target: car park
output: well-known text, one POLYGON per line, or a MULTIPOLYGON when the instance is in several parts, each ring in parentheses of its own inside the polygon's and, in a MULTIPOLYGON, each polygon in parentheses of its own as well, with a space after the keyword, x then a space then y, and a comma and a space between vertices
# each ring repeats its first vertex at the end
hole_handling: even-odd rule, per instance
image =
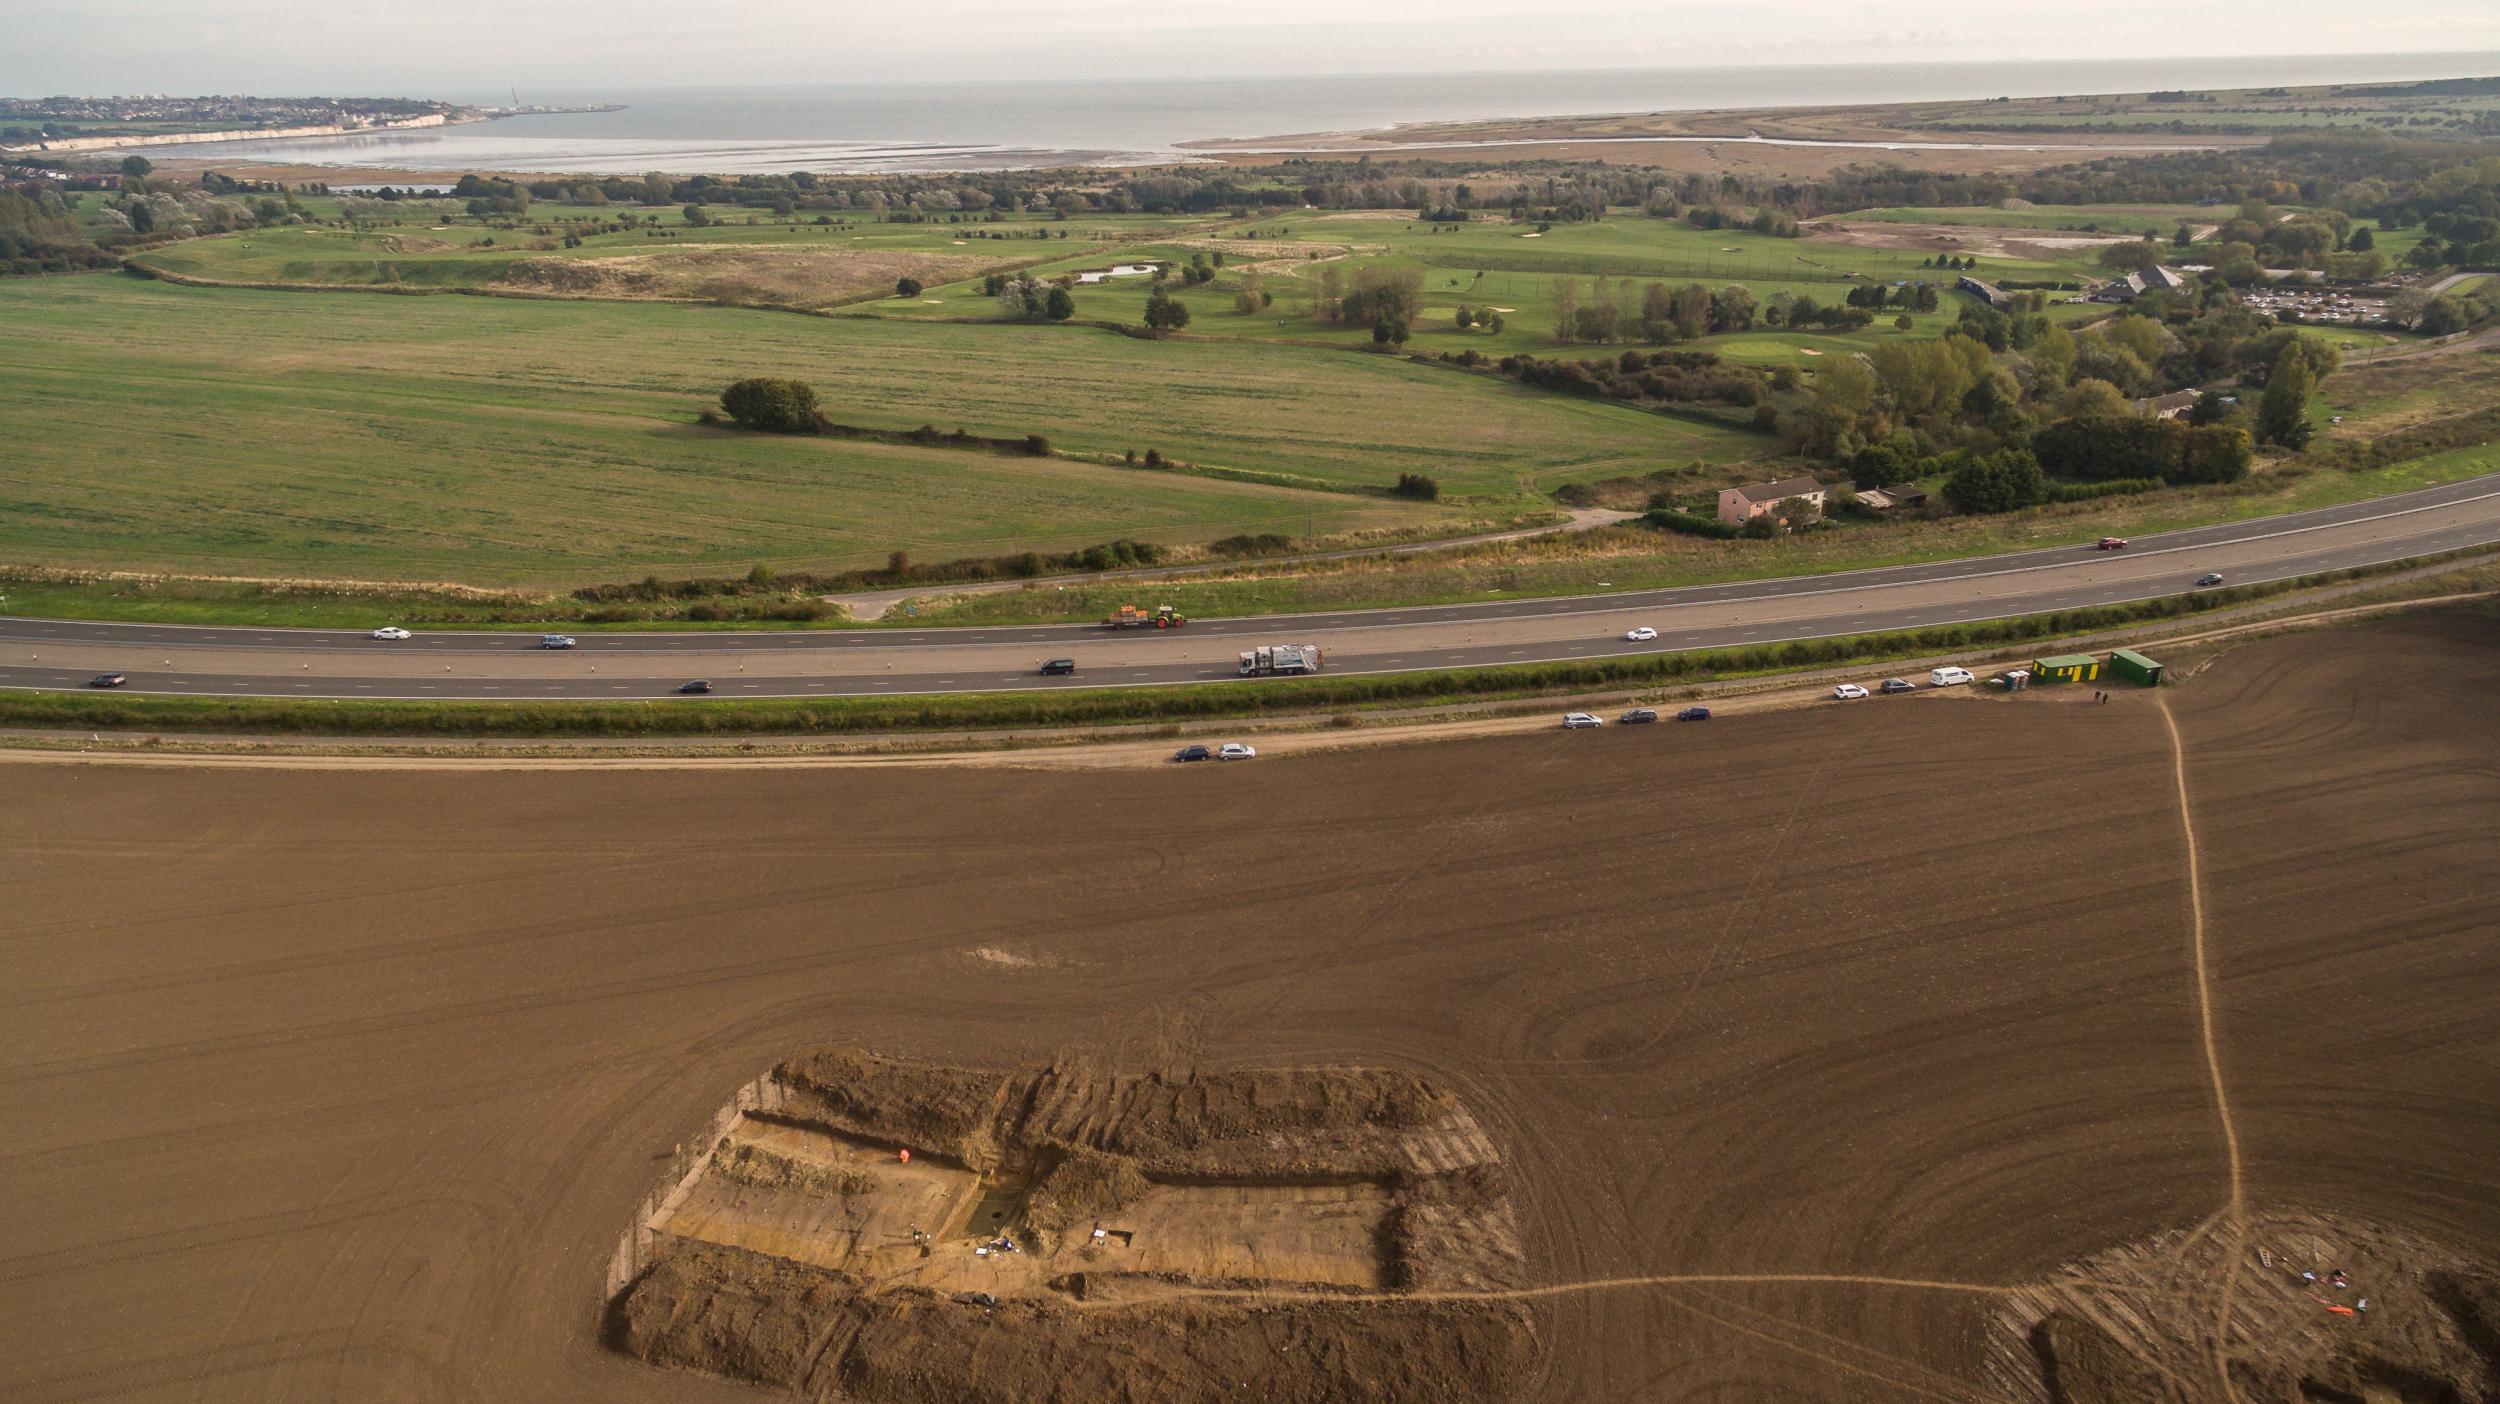
POLYGON ((1878 689, 1881 693, 1888 695, 1911 692, 1915 690, 1915 684, 1903 678, 1891 678, 1885 680, 1878 689))
POLYGON ((543 635, 538 645, 540 649, 557 650, 567 650, 576 647, 577 641, 571 636, 556 634, 543 635))
POLYGON ((2125 549, 2129 543, 2125 537, 2106 536, 2099 539, 2096 549, 2103 551, 2125 549))
POLYGON ((1836 700, 1855 700, 1867 698, 1870 694, 1864 686, 1852 683, 1846 683, 1835 686, 1833 693, 1836 700))
POLYGON ((1677 721, 1705 721, 1711 719, 1711 710, 1706 706, 1690 706, 1676 713, 1677 721))
POLYGON ((1635 708, 1626 712, 1617 720, 1623 725, 1656 723, 1661 715, 1654 709, 1645 708, 1635 708))
POLYGON ((1561 722, 1564 729, 1590 729, 1602 726, 1602 719, 1593 714, 1582 712, 1573 712, 1566 715, 1561 722))
POLYGON ((393 641, 403 641, 412 638, 412 631, 396 626, 387 626, 373 630, 370 636, 374 640, 393 641))
POLYGON ((1974 680, 1974 675, 1970 670, 1955 666, 1932 668, 1930 676, 1930 685, 1936 687, 1941 687, 1971 684, 1974 680))
POLYGON ((1257 754, 1255 747, 1244 743, 1224 743, 1217 753, 1217 760, 1224 761, 1246 760, 1256 758, 1257 754))
POLYGON ((1076 661, 1071 658, 1059 658, 1045 661, 1039 668, 1039 674, 1043 676, 1056 676, 1073 675, 1076 670, 1076 661))
POLYGON ((1630 630, 1624 635, 1624 640, 1632 642, 1643 642, 1654 641, 1659 637, 1656 628, 1641 625, 1630 630))
POLYGON ((1209 746, 1193 744, 1182 748, 1171 758, 1176 762, 1189 762, 1204 761, 1212 758, 1214 753, 1209 746))
POLYGON ((2209 573, 2196 580, 2195 585, 2200 588, 2221 586, 2224 582, 2224 576, 2219 573, 2209 573))
POLYGON ((111 688, 123 686, 128 680, 125 674, 117 672, 106 672, 97 675, 90 679, 88 686, 102 688, 111 688))
POLYGON ((699 679, 686 682, 675 690, 681 694, 709 694, 713 689, 713 684, 708 680, 699 679))

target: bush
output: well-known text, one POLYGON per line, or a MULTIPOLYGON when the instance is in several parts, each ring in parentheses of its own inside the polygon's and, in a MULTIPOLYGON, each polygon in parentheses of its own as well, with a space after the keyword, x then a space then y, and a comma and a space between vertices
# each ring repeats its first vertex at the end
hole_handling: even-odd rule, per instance
POLYGON ((734 382, 721 393, 721 407, 732 418, 747 428, 777 433, 803 433, 815 430, 819 416, 815 391, 803 381, 756 376, 734 382))
POLYGON ((924 290, 924 285, 918 280, 907 276, 898 279, 896 286, 896 297, 917 298, 924 290))
POLYGON ((1641 519, 1644 525, 1692 536, 1724 540, 1738 538, 1741 528, 1711 518, 1668 508, 1655 508, 1646 513, 1641 519))
POLYGON ((2056 484, 2051 487, 2047 501, 2053 504, 2075 503, 2109 497, 2157 491, 2166 485, 2157 479, 2137 478, 2078 484, 2072 483, 2056 484))
POLYGON ((1436 501, 1440 494, 1439 484, 1431 477, 1418 473, 1402 473, 1393 491, 1397 496, 1424 501, 1436 501))

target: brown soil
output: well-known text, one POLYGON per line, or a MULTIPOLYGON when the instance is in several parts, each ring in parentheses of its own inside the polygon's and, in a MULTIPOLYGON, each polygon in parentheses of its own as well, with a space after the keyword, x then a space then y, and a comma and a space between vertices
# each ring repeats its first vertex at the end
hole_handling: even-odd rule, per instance
POLYGON ((818 307, 891 292, 899 278, 908 276, 930 285, 959 280, 996 262, 976 257, 916 252, 764 247, 729 245, 597 258, 541 257, 514 262, 498 287, 509 290, 603 298, 698 298, 731 303, 818 307))
POLYGON ((1311 1297, 1243 1305, 1192 1302, 1092 1311, 1031 1299, 1009 1299, 991 1308, 913 1290, 869 1295, 841 1277, 776 1259, 705 1245, 689 1245, 663 1260, 610 1317, 611 1340, 655 1364, 719 1372, 789 1390, 803 1398, 893 1401, 906 1404, 1190 1404, 1194 1401, 1488 1401, 1508 1398, 1529 1364, 1525 1308, 1505 1303, 1398 1302, 1349 1304, 1311 1297))
POLYGON ((1518 1286, 1522 1266, 1516 1222, 1491 1147, 1452 1099, 1407 1073, 1320 1069, 1124 1077, 1070 1055, 1040 1076, 1002 1076, 901 1062, 837 1048, 784 1062, 774 1080, 802 1097, 766 1092, 683 1189, 663 1184, 660 1207, 627 1241, 652 1242, 608 1313, 610 1343, 647 1362, 796 1387, 821 1374, 870 1404, 907 1404, 925 1398, 1060 1397, 1072 1351, 1107 1351, 1110 1362, 1076 1375, 1104 1397, 1161 1397, 1173 1379, 1190 1380, 1174 1397, 1226 1398, 1239 1389, 1405 1390, 1429 1373, 1442 1399, 1505 1399, 1531 1354, 1533 1332, 1523 1309, 1453 1300, 1420 1309, 1384 1291, 1390 1284, 1518 1286), (933 1199, 923 1169, 895 1154, 870 1171, 834 1135, 867 1125, 933 1127, 995 1173, 933 1199), (1329 1333, 1319 1356, 1236 1358, 1238 1340, 1267 1340, 1279 1324, 1329 1333), (928 1358, 913 1373, 882 1366, 862 1343, 904 1318, 919 1322, 907 1348, 928 1358), (974 1317, 984 1322, 978 1375, 945 1342, 974 1317), (1473 1133, 1477 1154, 1454 1165, 1440 1142, 1453 1125, 1473 1133), (826 1344, 793 1365, 788 1338, 826 1344), (1105 1309, 1078 1325, 1077 1306, 1105 1309), (1149 1171, 1190 1176, 1160 1184, 1149 1171))
MULTIPOLYGON (((1542 1400, 2001 1400, 1994 1321, 2013 1290, 2216 1217, 2231 1183, 2198 1019, 2171 743, 2151 697, 2124 690, 2103 707, 2055 696, 1756 712, 1701 726, 1523 734, 1298 756, 1227 769, 439 770, 0 766, 0 949, 7 953, 0 1190, 0 1398, 724 1401, 758 1397, 704 1375, 651 1369, 598 1344, 602 1263, 671 1152, 737 1084, 809 1040, 836 1036, 943 1064, 1031 1069, 1080 1044, 1117 1068, 1393 1067, 1451 1091, 1503 1151, 1539 1349, 1517 1393, 1542 1400), (964 957, 977 948, 1050 951, 1061 963, 1013 968, 964 957)), ((2287 635, 2239 647, 2165 696, 2177 717, 2201 844, 2215 1048, 2236 1124, 2252 1226, 2282 1212, 2433 1245, 2486 1285, 2500 1263, 2500 964, 2500 636, 2464 614, 2287 635)), ((1282 1339, 1304 1348, 1380 1323, 1383 1304, 1300 1297, 1282 1339)), ((874 1348, 957 1321, 895 1307, 855 1369, 921 1370, 935 1351, 874 1348)), ((1444 1303, 1394 1282, 1388 1310, 1505 1310, 1510 1298, 1444 1303)), ((1126 1306, 1071 1307, 1077 1333, 1126 1306)))
POLYGON ((2092 1255, 2004 1298, 1995 1326, 2006 1396, 2055 1404, 2114 1404, 2145 1399, 2223 1397, 2222 1371, 2240 1397, 2252 1400, 2394 1399, 2409 1404, 2479 1404, 2500 1397, 2499 1361, 2470 1337, 2479 1318, 2474 1304, 2452 1285, 2473 1282, 2472 1270, 2435 1242, 2353 1221, 2296 1213, 2268 1213, 2242 1224, 2210 1223, 2092 1255))

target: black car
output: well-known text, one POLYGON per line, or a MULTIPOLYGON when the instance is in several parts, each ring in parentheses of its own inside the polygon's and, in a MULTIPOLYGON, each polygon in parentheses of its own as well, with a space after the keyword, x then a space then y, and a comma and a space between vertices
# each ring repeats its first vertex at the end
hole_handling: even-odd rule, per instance
POLYGON ((1654 723, 1659 720, 1659 714, 1656 710, 1648 708, 1635 708, 1623 714, 1619 719, 1619 723, 1624 725, 1654 723))
POLYGON ((1676 713, 1676 721, 1705 721, 1710 719, 1712 714, 1710 709, 1705 706, 1690 706, 1676 713))
POLYGON ((1192 762, 1210 760, 1214 754, 1208 746, 1195 744, 1180 749, 1172 758, 1177 762, 1192 762))
POLYGON ((713 684, 708 680, 699 679, 690 681, 680 686, 676 691, 681 694, 707 694, 713 691, 713 684))
POLYGON ((2224 576, 2218 573, 2210 573, 2201 577, 2195 582, 2198 587, 2215 587, 2225 584, 2224 576))
POLYGON ((128 680, 125 674, 117 672, 108 672, 99 674, 90 679, 88 686, 100 688, 113 688, 123 686, 128 680))
POLYGON ((1076 671, 1076 662, 1072 657, 1047 660, 1040 666, 1039 673, 1044 676, 1071 675, 1076 671))
POLYGON ((1895 694, 1916 691, 1915 684, 1905 679, 1893 678, 1884 681, 1877 691, 1886 694, 1895 694))

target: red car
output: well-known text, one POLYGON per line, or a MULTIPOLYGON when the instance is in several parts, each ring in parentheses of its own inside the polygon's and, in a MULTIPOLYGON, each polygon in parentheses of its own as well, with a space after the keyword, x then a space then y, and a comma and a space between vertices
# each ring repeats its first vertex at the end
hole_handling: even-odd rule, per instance
POLYGON ((2104 551, 2122 549, 2128 545, 2127 539, 2119 537, 2102 537, 2097 544, 2097 549, 2104 551))

